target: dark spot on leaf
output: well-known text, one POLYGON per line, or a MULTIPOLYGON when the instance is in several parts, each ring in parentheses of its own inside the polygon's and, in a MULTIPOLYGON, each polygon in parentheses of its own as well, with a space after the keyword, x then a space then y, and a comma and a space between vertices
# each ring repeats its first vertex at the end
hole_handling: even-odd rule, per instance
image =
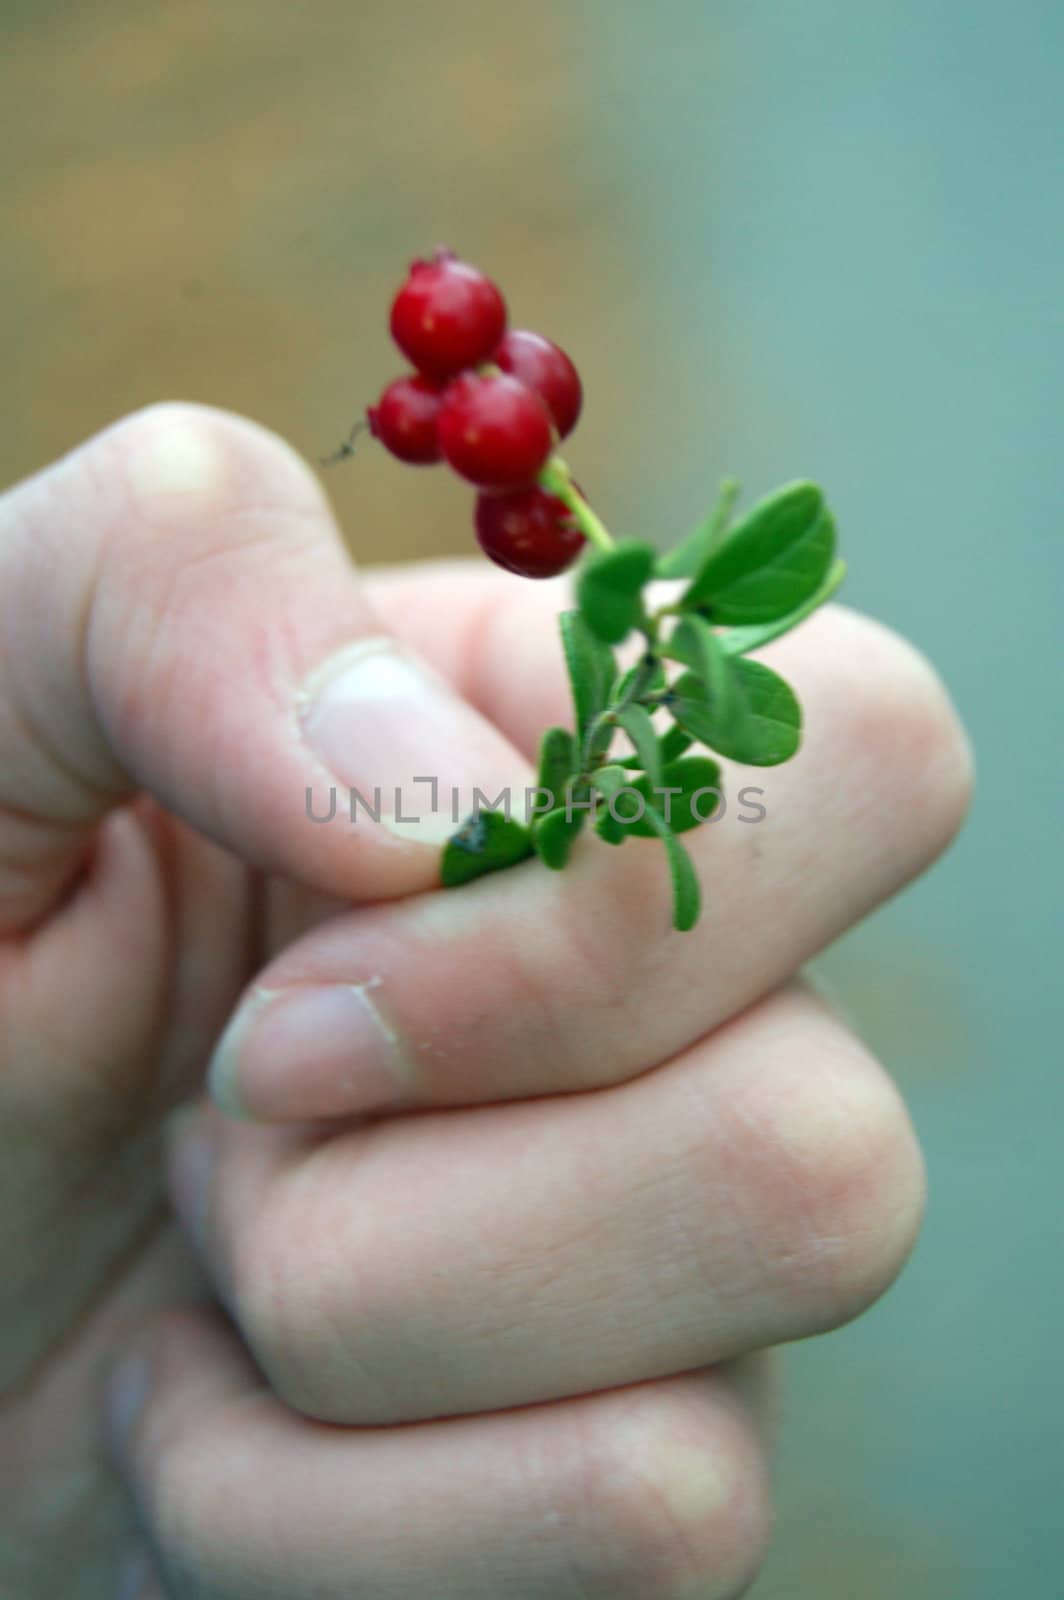
POLYGON ((476 855, 483 853, 488 841, 488 830, 482 814, 474 813, 464 821, 460 828, 450 837, 450 844, 470 854, 476 855))

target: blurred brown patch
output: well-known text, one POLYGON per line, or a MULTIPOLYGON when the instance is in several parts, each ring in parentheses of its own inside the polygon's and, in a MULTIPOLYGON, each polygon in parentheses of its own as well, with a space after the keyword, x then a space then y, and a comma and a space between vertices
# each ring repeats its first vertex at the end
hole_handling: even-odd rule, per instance
MULTIPOLYGON (((593 398, 573 451, 585 483, 623 491, 632 442, 618 375, 637 371, 651 315, 638 291, 641 251, 623 180, 595 150, 580 39, 562 0, 543 0, 533 11, 476 0, 437 5, 325 0, 306 10, 268 0, 153 6, 106 0, 81 8, 20 2, 7 7, 0 31, 2 143, 10 162, 0 275, 0 342, 10 407, 0 446, 0 482, 36 469, 115 417, 158 398, 189 398, 246 412, 281 432, 312 460, 332 449, 400 364, 386 336, 386 308, 410 257, 444 240, 500 279, 518 324, 538 326, 572 350, 593 398)), ((367 561, 471 550, 469 492, 443 472, 408 471, 366 447, 326 479, 355 551, 367 561)))

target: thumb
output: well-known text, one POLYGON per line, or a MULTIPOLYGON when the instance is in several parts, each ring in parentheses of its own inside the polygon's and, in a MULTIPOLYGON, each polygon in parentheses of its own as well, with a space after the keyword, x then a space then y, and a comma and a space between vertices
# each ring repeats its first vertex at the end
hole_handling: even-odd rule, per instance
POLYGON ((472 806, 475 785, 492 799, 508 784, 519 793, 528 779, 525 762, 497 731, 415 656, 398 648, 374 611, 338 536, 327 502, 310 471, 287 446, 255 424, 204 408, 166 403, 120 422, 0 500, 0 930, 20 927, 42 915, 76 871, 93 825, 138 788, 249 863, 290 876, 334 896, 370 899, 410 893, 437 882, 439 841, 472 806))

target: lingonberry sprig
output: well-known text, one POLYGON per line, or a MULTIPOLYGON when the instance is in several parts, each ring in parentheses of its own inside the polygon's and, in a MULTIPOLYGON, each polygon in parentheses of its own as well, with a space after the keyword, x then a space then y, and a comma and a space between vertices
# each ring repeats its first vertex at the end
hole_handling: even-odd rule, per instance
POLYGON ((536 786, 517 817, 512 807, 479 809, 449 838, 441 857, 441 881, 454 886, 537 855, 549 868, 563 869, 581 829, 589 825, 607 844, 622 845, 630 836, 660 838, 672 877, 674 927, 689 930, 701 914, 700 882, 678 836, 717 815, 722 796, 720 766, 708 750, 739 763, 766 768, 789 760, 801 742, 801 710, 791 687, 748 653, 797 625, 837 590, 846 570, 835 554, 835 525, 819 487, 805 480, 787 485, 733 523, 739 486, 726 479, 712 512, 683 541, 664 552, 642 540, 612 538, 556 449, 579 419, 583 396, 578 370, 558 346, 538 333, 507 328, 507 309, 499 289, 479 271, 444 249, 413 263, 391 307, 391 334, 415 370, 392 381, 367 413, 368 430, 395 456, 411 465, 444 461, 478 490, 473 521, 479 547, 497 564, 528 579, 556 576, 578 560, 574 607, 558 619, 573 701, 574 727, 550 727, 541 740, 536 786), (633 664, 623 668, 613 652, 635 636, 640 646, 633 664))

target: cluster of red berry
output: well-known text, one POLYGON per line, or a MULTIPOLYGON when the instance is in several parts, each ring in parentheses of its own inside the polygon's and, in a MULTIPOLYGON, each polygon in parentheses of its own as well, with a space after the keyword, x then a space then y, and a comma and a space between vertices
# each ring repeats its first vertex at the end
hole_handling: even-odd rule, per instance
POLYGON ((479 490, 474 517, 477 541, 492 561, 522 576, 545 579, 566 569, 579 553, 585 539, 566 503, 536 483, 555 447, 575 427, 582 405, 581 382, 572 361, 556 344, 534 332, 507 328, 507 310, 501 293, 491 280, 448 250, 438 249, 431 260, 415 260, 391 307, 391 336, 416 370, 391 382, 366 414, 371 433, 398 459, 415 465, 444 461, 479 490))

